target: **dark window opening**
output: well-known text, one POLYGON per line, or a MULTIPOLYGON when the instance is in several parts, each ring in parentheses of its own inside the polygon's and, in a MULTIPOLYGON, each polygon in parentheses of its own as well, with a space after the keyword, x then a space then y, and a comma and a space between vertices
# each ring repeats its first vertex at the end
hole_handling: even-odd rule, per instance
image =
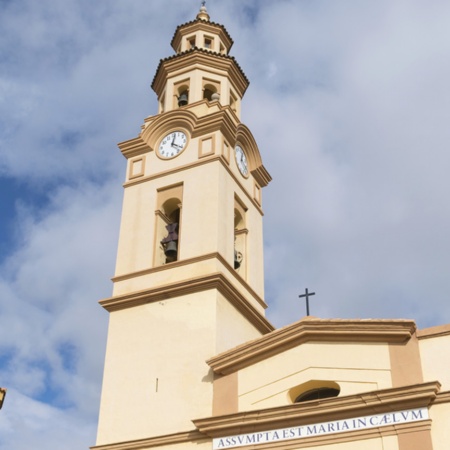
POLYGON ((300 395, 295 399, 295 403, 317 400, 329 398, 336 397, 338 396, 340 391, 338 389, 330 388, 318 388, 305 392, 300 395))

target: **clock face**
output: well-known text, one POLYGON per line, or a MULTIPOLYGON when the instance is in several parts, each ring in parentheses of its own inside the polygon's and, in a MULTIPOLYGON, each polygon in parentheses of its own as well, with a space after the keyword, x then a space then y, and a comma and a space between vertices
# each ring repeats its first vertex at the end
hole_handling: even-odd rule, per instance
POLYGON ((246 177, 248 176, 248 165, 247 161, 246 156, 243 150, 240 146, 236 146, 235 149, 235 156, 237 165, 242 175, 246 177))
POLYGON ((186 146, 187 141, 187 137, 185 133, 181 131, 175 131, 166 135, 161 141, 158 148, 158 154, 162 157, 167 159, 172 158, 176 156, 182 152, 186 146))

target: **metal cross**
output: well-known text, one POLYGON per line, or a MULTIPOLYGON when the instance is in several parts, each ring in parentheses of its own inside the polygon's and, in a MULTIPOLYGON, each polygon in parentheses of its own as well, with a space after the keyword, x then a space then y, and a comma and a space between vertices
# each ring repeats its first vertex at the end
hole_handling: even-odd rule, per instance
POLYGON ((299 298, 305 297, 306 298, 306 302, 307 316, 309 316, 310 315, 309 310, 309 296, 315 295, 315 292, 311 293, 309 293, 307 287, 305 290, 305 294, 299 295, 299 298))

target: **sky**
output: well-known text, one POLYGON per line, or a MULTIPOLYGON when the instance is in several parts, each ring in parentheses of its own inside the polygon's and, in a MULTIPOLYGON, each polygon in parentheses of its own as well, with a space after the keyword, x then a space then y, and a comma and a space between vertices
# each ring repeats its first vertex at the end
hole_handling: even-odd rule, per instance
MULTIPOLYGON (((420 329, 450 322, 450 125, 450 3, 446 0, 338 0, 207 0, 211 20, 224 25, 235 42, 231 52, 251 82, 242 104, 242 120, 254 134, 266 168, 274 180, 263 190, 265 274, 267 317, 278 328, 306 315, 304 300, 297 298, 306 288, 316 293, 310 300, 311 315, 323 318, 413 318, 420 329)), ((9 388, 0 417, 0 450, 36 448, 78 450, 95 444, 108 316, 97 301, 111 296, 126 163, 116 144, 137 136, 144 118, 157 112, 157 99, 150 87, 159 60, 173 54, 170 44, 176 26, 194 19, 201 3, 196 0, 0 0, 0 386, 9 388)))

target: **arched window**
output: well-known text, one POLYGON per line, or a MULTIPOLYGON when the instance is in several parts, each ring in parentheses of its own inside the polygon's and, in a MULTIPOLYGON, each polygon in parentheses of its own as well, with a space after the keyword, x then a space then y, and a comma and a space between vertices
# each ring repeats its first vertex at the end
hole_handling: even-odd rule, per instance
POLYGON ((172 262, 178 260, 178 248, 180 215, 180 200, 175 198, 171 198, 164 203, 162 207, 163 212, 168 221, 165 227, 167 231, 167 235, 160 241, 163 248, 166 263, 172 262))
POLYGON ((340 386, 336 382, 327 380, 311 380, 289 389, 288 394, 289 398, 292 403, 298 403, 335 397, 339 396, 340 390, 340 386))
POLYGON ((175 108, 184 106, 188 104, 190 99, 189 100, 190 79, 185 79, 174 84, 173 101, 174 101, 173 106, 174 110, 175 108))
POLYGON ((294 401, 294 403, 306 402, 307 401, 323 399, 335 397, 339 395, 340 390, 333 388, 324 387, 322 388, 316 388, 301 394, 294 401))
POLYGON ((219 101, 220 99, 220 94, 219 96, 220 88, 220 83, 217 82, 212 80, 206 80, 206 78, 203 82, 203 98, 208 100, 209 101, 219 101))
POLYGON ((180 242, 182 230, 182 217, 181 210, 182 206, 183 186, 181 185, 158 189, 156 210, 155 211, 155 229, 156 227, 155 240, 154 265, 157 266, 176 261, 180 259, 180 242))
POLYGON ((235 195, 234 210, 234 269, 238 271, 242 278, 246 279, 247 254, 246 250, 247 244, 247 235, 248 231, 246 227, 246 213, 247 209, 242 201, 235 195))

